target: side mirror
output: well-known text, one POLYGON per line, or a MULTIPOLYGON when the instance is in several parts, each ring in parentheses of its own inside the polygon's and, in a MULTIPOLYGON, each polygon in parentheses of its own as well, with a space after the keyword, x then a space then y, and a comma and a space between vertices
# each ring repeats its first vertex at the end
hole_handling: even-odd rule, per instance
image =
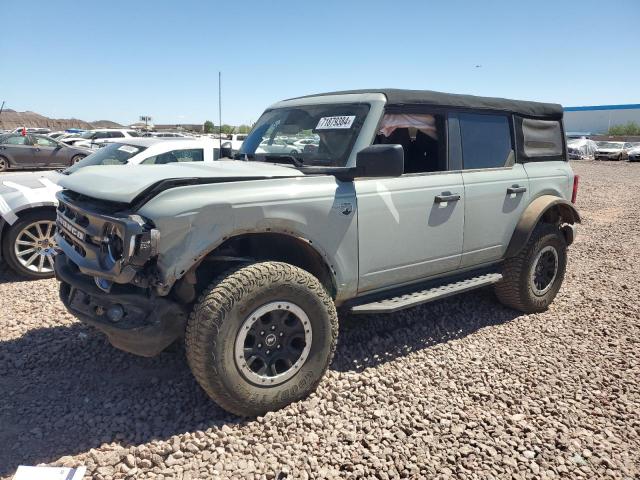
POLYGON ((362 177, 397 177, 402 175, 404 171, 404 151, 401 145, 397 144, 389 144, 387 145, 379 144, 377 145, 372 145, 358 152, 356 159, 356 167, 355 176, 362 177))

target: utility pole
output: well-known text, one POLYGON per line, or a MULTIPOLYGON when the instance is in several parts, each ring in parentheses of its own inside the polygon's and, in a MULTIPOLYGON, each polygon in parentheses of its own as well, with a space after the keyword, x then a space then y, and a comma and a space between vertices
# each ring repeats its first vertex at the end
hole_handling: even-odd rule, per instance
POLYGON ((221 100, 221 71, 219 71, 219 142, 220 156, 221 154, 221 143, 222 137, 221 139, 222 131, 222 118, 221 111, 222 113, 221 100))

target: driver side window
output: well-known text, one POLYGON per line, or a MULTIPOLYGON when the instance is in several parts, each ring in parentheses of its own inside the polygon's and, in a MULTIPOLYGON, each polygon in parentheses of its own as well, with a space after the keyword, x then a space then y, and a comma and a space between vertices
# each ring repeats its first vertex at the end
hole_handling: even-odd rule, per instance
POLYGON ((33 137, 32 139, 32 143, 37 146, 50 147, 55 147, 58 145, 54 141, 45 137, 33 137))
POLYGON ((444 131, 446 123, 442 115, 428 113, 388 113, 385 114, 373 144, 398 144, 402 146, 404 151, 404 174, 447 171, 445 137, 444 131))

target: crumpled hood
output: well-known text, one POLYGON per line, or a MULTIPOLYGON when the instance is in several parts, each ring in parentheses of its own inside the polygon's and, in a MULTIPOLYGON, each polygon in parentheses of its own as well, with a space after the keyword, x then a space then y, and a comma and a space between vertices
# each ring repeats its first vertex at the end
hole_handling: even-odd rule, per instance
POLYGON ((129 203, 137 196, 151 186, 164 180, 175 179, 188 179, 192 178, 208 180, 215 184, 215 179, 222 181, 259 179, 268 178, 305 176, 302 172, 294 168, 261 162, 252 162, 228 160, 222 160, 212 163, 179 163, 159 165, 91 166, 80 169, 58 182, 62 187, 93 198, 118 202, 129 203))

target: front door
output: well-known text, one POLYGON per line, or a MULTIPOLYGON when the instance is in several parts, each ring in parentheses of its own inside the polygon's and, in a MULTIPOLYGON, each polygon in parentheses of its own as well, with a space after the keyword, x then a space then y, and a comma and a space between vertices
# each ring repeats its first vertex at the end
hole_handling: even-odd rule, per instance
POLYGON ((34 150, 34 156, 37 166, 51 168, 55 167, 66 166, 69 164, 69 160, 66 158, 64 150, 58 146, 58 143, 44 136, 31 136, 31 140, 34 150))
POLYGON ((463 242, 464 210, 466 202, 461 172, 442 172, 410 174, 394 178, 356 180, 359 248, 359 293, 380 289, 393 285, 411 282, 445 272, 456 270, 460 265, 463 242))

